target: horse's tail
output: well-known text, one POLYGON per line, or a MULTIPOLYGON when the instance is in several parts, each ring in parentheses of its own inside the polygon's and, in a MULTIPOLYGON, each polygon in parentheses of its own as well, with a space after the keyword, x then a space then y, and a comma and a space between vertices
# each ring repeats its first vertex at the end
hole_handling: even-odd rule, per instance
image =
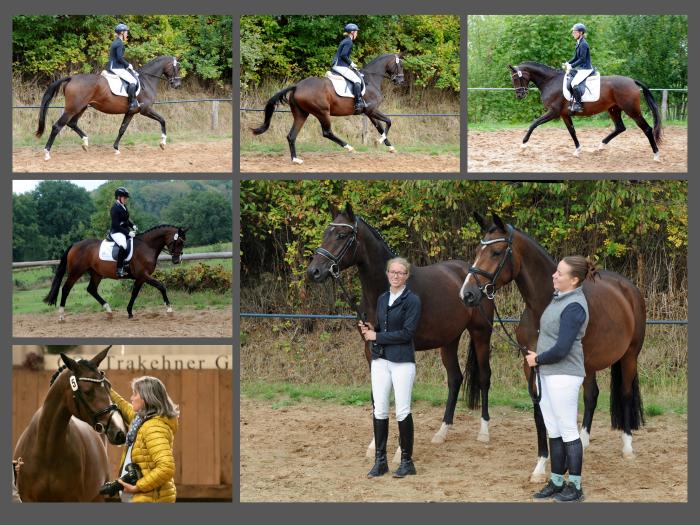
POLYGON ((469 408, 474 409, 479 408, 481 396, 479 369, 474 341, 470 339, 467 360, 465 364, 463 389, 464 387, 464 398, 469 408))
POLYGON ((63 83, 69 81, 73 77, 68 76, 58 80, 49 85, 42 98, 41 106, 39 114, 38 128, 35 134, 37 138, 42 136, 45 128, 45 121, 49 103, 55 97, 63 83))
POLYGON ((296 84, 283 89, 271 97, 266 104, 264 112, 265 112, 265 119, 263 124, 257 128, 250 128, 254 135, 260 135, 268 130, 273 113, 278 103, 289 103, 288 99, 289 93, 293 92, 296 88, 296 84))
POLYGON ((662 125, 659 108, 649 88, 644 84, 637 80, 633 80, 642 90, 646 101, 653 116, 653 123, 654 121, 653 132, 654 138, 657 144, 662 143, 662 125))
MULTIPOLYGON (((625 403, 623 398, 622 385, 622 366, 621 361, 617 360, 611 367, 610 407, 611 415, 611 425, 613 429, 624 430, 625 403)), ((630 405, 629 409, 630 427, 631 430, 638 430, 644 423, 643 405, 639 385, 638 376, 636 373, 632 383, 630 405)))
POLYGON ((68 254, 72 247, 71 245, 64 253, 56 270, 49 293, 47 295, 43 300, 43 302, 49 305, 56 305, 61 282, 66 271, 68 254))

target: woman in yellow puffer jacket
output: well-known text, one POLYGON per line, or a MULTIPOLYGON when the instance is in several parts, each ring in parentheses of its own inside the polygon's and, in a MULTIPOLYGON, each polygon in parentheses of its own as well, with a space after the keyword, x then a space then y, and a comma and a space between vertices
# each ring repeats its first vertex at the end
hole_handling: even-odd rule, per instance
POLYGON ((133 462, 140 467, 142 476, 134 486, 119 479, 123 489, 121 498, 123 502, 176 502, 176 489, 174 481, 175 465, 173 450, 173 439, 178 427, 179 409, 170 398, 163 383, 156 377, 144 376, 132 380, 132 394, 130 404, 114 390, 110 391, 111 398, 118 407, 130 428, 127 436, 126 449, 122 457, 119 478, 126 474, 126 465, 133 462))

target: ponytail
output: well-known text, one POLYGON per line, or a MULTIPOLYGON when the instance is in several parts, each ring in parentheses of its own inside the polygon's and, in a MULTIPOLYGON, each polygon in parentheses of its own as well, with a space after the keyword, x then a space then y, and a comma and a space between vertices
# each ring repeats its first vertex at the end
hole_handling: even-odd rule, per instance
POLYGON ((596 277, 599 276, 599 272, 594 263, 589 258, 578 255, 564 257, 562 260, 571 268, 571 276, 578 278, 578 286, 581 286, 586 279, 595 280, 596 277))

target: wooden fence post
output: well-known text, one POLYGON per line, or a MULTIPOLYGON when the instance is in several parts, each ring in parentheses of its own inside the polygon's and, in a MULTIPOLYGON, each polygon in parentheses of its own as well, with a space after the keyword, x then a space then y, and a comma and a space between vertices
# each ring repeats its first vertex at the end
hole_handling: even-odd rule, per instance
POLYGON ((361 140, 363 145, 367 144, 368 132, 368 120, 367 116, 363 114, 362 121, 361 140))
POLYGON ((212 103, 211 116, 211 129, 214 130, 218 129, 219 111, 219 101, 215 99, 212 103))
POLYGON ((668 110, 668 90, 664 89, 663 91, 662 89, 662 94, 661 111, 662 121, 666 121, 667 120, 668 110))

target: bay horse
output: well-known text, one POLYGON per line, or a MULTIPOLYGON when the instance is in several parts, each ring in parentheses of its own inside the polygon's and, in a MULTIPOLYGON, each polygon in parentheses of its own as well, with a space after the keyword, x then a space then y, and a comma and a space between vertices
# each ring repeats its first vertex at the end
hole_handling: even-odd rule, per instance
MULTIPOLYGON (((131 297, 127 307, 128 317, 133 318, 133 305, 144 283, 150 284, 161 292, 168 314, 173 312, 164 284, 152 277, 159 255, 163 251, 171 255, 173 264, 180 264, 188 229, 164 224, 153 227, 133 238, 133 255, 128 265, 127 274, 124 278, 134 280, 131 297)), ((64 311, 67 298, 76 281, 87 272, 91 275, 87 290, 105 310, 108 318, 112 318, 111 306, 98 294, 98 286, 103 278, 119 279, 116 274, 116 261, 104 261, 99 258, 99 249, 102 241, 97 239, 87 239, 72 244, 64 253, 56 270, 49 293, 44 299, 45 304, 55 305, 63 277, 67 272, 67 277, 62 289, 59 311, 59 322, 65 321, 64 311)))
MULTIPOLYGON (((259 135, 267 131, 276 106, 280 103, 288 103, 293 116, 293 125, 287 137, 292 163, 302 164, 303 160, 297 157, 295 143, 296 137, 310 114, 318 119, 322 129, 323 136, 333 141, 350 152, 355 151, 353 147, 333 133, 331 126, 331 116, 346 116, 354 114, 354 97, 338 97, 329 78, 308 77, 293 85, 285 88, 273 95, 266 104, 264 122, 259 127, 251 129, 254 135, 259 135)), ((366 83, 366 91, 363 97, 367 105, 363 112, 381 135, 377 140, 387 146, 392 154, 395 150, 387 137, 392 121, 378 109, 383 99, 381 88, 383 78, 389 78, 396 86, 404 82, 403 64, 399 54, 390 53, 381 55, 372 60, 361 70, 366 83)))
POLYGON ((60 354, 63 364, 53 376, 44 403, 33 416, 29 424, 20 436, 14 451, 14 458, 22 458, 23 465, 17 474, 17 486, 23 502, 77 501, 104 501, 104 497, 99 494, 99 489, 110 478, 110 467, 104 437, 113 445, 123 445, 126 440, 126 427, 121 414, 110 398, 108 380, 98 367, 111 347, 107 347, 90 360, 74 360, 64 354, 60 354))
POLYGON ((159 122, 161 127, 161 135, 160 148, 164 149, 167 137, 165 119, 153 109, 159 82, 163 78, 168 80, 171 87, 176 88, 181 86, 180 68, 177 59, 171 56, 159 56, 138 69, 141 90, 137 98, 141 107, 132 112, 128 112, 128 97, 113 95, 106 79, 98 74, 78 74, 62 78, 51 83, 43 95, 39 114, 38 127, 35 134, 37 138, 43 136, 48 106, 64 84, 65 103, 63 113, 53 125, 44 150, 44 160, 50 160, 50 150, 57 135, 65 125, 74 130, 82 139, 82 148, 87 151, 88 137, 76 124, 88 107, 92 107, 103 113, 124 115, 117 137, 113 145, 115 154, 119 154, 119 142, 136 112, 159 122))
MULTIPOLYGON (((601 270, 594 280, 586 279, 582 286, 589 308, 589 322, 582 342, 584 355, 585 376, 583 385, 584 411, 580 440, 588 447, 591 427, 599 391, 595 372, 611 367, 610 406, 612 428, 622 430, 623 457, 630 459, 634 457, 631 430, 637 430, 645 423, 637 370, 638 357, 644 343, 646 316, 645 302, 638 288, 626 278, 614 272, 601 270)), ((474 215, 484 235, 459 294, 466 305, 476 308, 486 296, 492 304, 496 292, 510 282, 515 282, 525 303, 525 308, 516 332, 518 344, 535 352, 541 315, 550 302, 554 291, 551 277, 556 269, 556 263, 543 247, 525 233, 504 222, 497 214, 493 214, 492 224, 488 224, 479 214, 474 215)), ((538 461, 530 479, 534 482, 545 481, 544 465, 548 455, 547 435, 539 404, 534 402, 534 412, 538 444, 538 461)), ((525 375, 529 382, 531 370, 524 361, 525 375)))
MULTIPOLYGON (((443 364, 447 372, 448 394, 442 425, 432 439, 432 443, 444 443, 452 423, 460 388, 463 378, 458 359, 458 345, 465 328, 471 335, 467 368, 478 368, 479 374, 470 375, 469 408, 477 408, 479 401, 477 394, 481 391, 481 426, 477 439, 485 442, 489 441, 488 424, 488 394, 491 371, 489 364, 491 325, 493 310, 488 304, 485 309, 487 318, 470 308, 466 308, 458 298, 459 289, 469 269, 466 261, 450 260, 422 267, 414 266, 407 284, 421 299, 421 316, 415 335, 415 347, 417 351, 439 348, 443 364)), ((350 204, 346 204, 345 210, 341 212, 331 204, 332 221, 325 231, 321 247, 317 249, 306 273, 310 280, 317 283, 325 282, 329 277, 338 278, 341 271, 357 265, 362 292, 358 315, 371 323, 376 324, 376 307, 378 297, 389 288, 385 271, 387 261, 397 255, 378 231, 361 217, 355 214, 350 204)), ((371 364, 371 346, 363 340, 366 360, 371 364)), ((372 441, 368 453, 374 447, 372 441)))
MULTIPOLYGON (((662 125, 659 109, 651 92, 647 86, 639 81, 627 76, 600 76, 600 98, 594 102, 584 102, 584 111, 573 115, 582 116, 590 116, 607 111, 616 128, 602 140, 598 150, 604 149, 611 140, 626 130, 622 117, 622 111, 633 119, 646 136, 652 149, 655 161, 660 161, 658 145, 662 137, 662 125), (644 118, 641 111, 640 87, 653 117, 653 129, 644 118)), ((509 65, 513 85, 518 99, 527 97, 530 81, 540 90, 540 99, 545 108, 546 112, 532 122, 523 138, 521 148, 525 148, 534 129, 544 123, 558 118, 562 118, 573 140, 575 147, 574 156, 578 157, 582 149, 576 135, 568 103, 563 94, 564 72, 536 62, 528 61, 515 66, 509 65)))

